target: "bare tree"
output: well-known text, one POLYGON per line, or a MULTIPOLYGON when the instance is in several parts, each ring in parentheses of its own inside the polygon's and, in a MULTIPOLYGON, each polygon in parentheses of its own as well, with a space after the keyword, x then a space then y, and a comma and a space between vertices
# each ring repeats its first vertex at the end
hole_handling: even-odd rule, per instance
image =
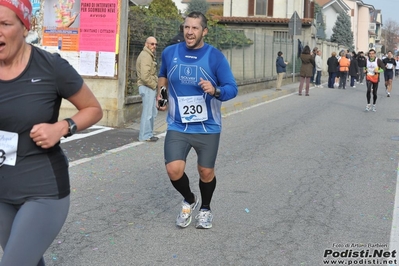
POLYGON ((390 51, 394 52, 397 47, 398 40, 399 34, 399 24, 395 21, 388 19, 384 24, 383 28, 382 29, 381 36, 384 41, 383 42, 384 48, 385 46, 385 51, 382 52, 385 52, 390 51))

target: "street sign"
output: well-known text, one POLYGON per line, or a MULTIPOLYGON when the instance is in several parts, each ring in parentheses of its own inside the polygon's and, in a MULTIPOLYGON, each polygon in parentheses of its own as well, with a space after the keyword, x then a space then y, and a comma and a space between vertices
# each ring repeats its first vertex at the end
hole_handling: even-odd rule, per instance
POLYGON ((295 11, 292 16, 289 22, 289 34, 293 36, 297 35, 301 35, 302 23, 302 21, 299 16, 297 12, 295 11))
POLYGON ((295 11, 292 16, 289 22, 289 33, 292 37, 293 35, 293 62, 292 60, 293 68, 293 74, 292 72, 293 78, 293 82, 295 82, 295 77, 296 73, 295 68, 296 61, 295 54, 296 41, 295 36, 297 35, 301 35, 302 25, 302 21, 299 16, 297 12, 295 11))

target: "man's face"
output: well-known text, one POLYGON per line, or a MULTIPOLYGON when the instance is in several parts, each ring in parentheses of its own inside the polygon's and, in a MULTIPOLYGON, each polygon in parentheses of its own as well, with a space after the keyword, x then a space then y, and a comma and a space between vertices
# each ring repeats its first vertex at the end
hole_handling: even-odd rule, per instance
POLYGON ((155 53, 157 45, 157 42, 155 38, 149 38, 146 43, 147 44, 145 44, 148 49, 153 53, 155 53))
POLYGON ((369 53, 369 57, 370 59, 374 59, 375 57, 375 52, 374 51, 370 51, 369 53))
POLYGON ((206 29, 202 28, 201 23, 201 19, 199 18, 192 18, 188 17, 185 19, 184 28, 184 36, 187 48, 192 49, 198 49, 202 47, 204 43, 203 38, 207 33, 208 31, 207 27, 206 29))
POLYGON ((392 58, 393 55, 392 52, 388 52, 388 58, 392 58))

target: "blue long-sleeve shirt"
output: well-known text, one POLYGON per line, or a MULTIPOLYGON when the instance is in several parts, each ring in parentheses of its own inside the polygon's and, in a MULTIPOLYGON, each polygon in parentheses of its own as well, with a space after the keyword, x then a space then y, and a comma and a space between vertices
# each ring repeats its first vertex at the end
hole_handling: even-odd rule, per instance
POLYGON ((159 76, 168 79, 169 105, 167 120, 168 124, 168 130, 173 130, 188 133, 221 133, 221 108, 222 102, 236 97, 238 90, 237 85, 229 65, 224 55, 217 49, 205 43, 204 46, 198 49, 187 49, 185 42, 184 42, 165 48, 162 54, 162 61, 159 76), (202 88, 198 85, 200 78, 210 81, 214 87, 220 89, 220 95, 218 98, 203 92, 202 88))

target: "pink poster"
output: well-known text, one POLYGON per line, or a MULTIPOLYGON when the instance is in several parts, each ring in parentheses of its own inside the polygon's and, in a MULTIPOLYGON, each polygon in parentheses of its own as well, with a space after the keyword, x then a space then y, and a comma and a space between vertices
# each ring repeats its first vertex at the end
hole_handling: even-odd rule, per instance
POLYGON ((117 15, 118 0, 81 0, 80 19, 80 25, 79 48, 80 51, 94 51, 115 52, 116 48, 117 24, 117 15))

